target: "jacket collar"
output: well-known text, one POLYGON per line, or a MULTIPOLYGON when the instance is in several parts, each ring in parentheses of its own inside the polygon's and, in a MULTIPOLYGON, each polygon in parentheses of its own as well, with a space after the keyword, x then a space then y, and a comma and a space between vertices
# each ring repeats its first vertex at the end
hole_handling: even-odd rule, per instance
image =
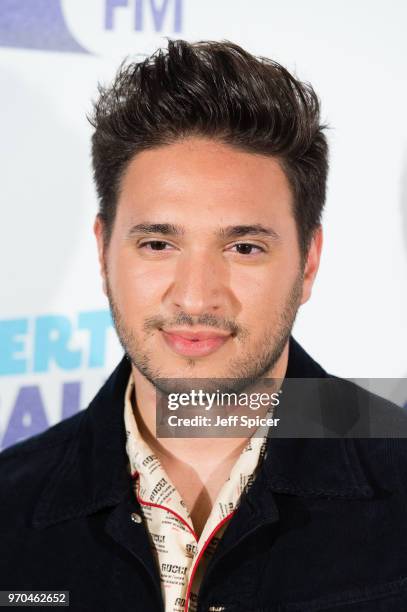
MULTIPOLYGON (((103 508, 116 505, 128 496, 132 485, 125 446, 126 438, 123 415, 124 405, 124 394, 131 368, 130 360, 125 356, 87 408, 77 416, 77 429, 56 469, 52 474, 37 503, 33 517, 33 526, 40 528, 72 518, 89 515, 103 508)), ((362 498, 371 497, 373 493, 360 462, 354 442, 351 438, 332 439, 268 438, 268 449, 261 470, 262 476, 258 483, 264 482, 272 491, 301 496, 317 496, 349 498, 362 498)), ((294 339, 290 337, 287 378, 325 378, 327 374, 301 347, 294 339)))
MULTIPOLYGON (((372 497, 373 492, 359 458, 354 438, 335 437, 331 438, 321 437, 288 438, 270 436, 268 442, 264 471, 271 491, 309 497, 319 496, 348 498, 352 499, 372 497)), ((355 413, 359 410, 358 400, 349 389, 346 382, 330 375, 296 342, 294 338, 290 336, 289 356, 286 379, 309 379, 299 390, 305 389, 304 394, 310 388, 317 392, 320 405, 299 401, 298 394, 292 393, 294 403, 281 402, 281 417, 290 406, 293 416, 292 423, 296 423, 297 414, 303 409, 310 424, 315 414, 315 422, 322 425, 329 423, 325 432, 335 434, 335 430, 329 422, 331 414, 341 414, 340 422, 345 431, 350 430, 355 413), (342 400, 345 404, 347 409, 343 411, 342 400)), ((286 393, 291 393, 289 386, 286 393)))

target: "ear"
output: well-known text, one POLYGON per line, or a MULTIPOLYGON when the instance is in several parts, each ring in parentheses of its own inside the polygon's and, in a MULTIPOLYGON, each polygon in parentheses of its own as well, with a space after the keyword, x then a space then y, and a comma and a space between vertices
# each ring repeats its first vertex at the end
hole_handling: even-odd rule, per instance
POLYGON ((97 243, 98 255, 99 262, 100 268, 100 273, 102 278, 103 288, 103 292, 107 295, 106 273, 106 269, 105 256, 106 254, 104 234, 104 223, 101 216, 98 214, 95 219, 93 228, 97 243))
POLYGON ((320 225, 314 232, 307 255, 306 263, 304 269, 303 291, 302 293, 301 304, 307 302, 311 295, 313 285, 319 266, 323 240, 322 226, 320 225))

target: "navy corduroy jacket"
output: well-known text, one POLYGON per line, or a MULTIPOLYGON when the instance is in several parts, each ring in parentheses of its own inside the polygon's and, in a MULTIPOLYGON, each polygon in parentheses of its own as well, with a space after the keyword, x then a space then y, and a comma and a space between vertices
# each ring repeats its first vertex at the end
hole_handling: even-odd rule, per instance
MULTIPOLYGON (((339 435, 322 438, 269 437, 266 457, 253 484, 243 497, 215 552, 202 583, 198 601, 198 612, 407 612, 407 438, 368 439, 339 435)), ((143 523, 133 522, 131 514, 140 512, 127 466, 123 412, 124 393, 130 372, 130 361, 125 357, 86 409, 47 430, 0 453, 0 590, 69 590, 71 611, 164 612, 159 575, 143 523)), ((327 379, 331 378, 291 337, 287 377, 327 379)), ((392 404, 380 400, 380 426, 386 427, 387 415, 397 410, 392 404)), ((341 401, 341 411, 354 421, 352 394, 341 401)), ((321 411, 330 415, 330 406, 327 400, 321 411)), ((404 415, 397 414, 401 430, 405 424, 404 415)))

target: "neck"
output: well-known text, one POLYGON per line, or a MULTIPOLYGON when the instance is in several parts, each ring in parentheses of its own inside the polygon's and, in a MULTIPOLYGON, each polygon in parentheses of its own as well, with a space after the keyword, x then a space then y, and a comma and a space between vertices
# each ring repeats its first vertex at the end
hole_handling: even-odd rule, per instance
MULTIPOLYGON (((132 374, 135 385, 135 395, 137 399, 136 404, 133 400, 133 409, 140 434, 156 455, 167 463, 172 462, 181 462, 192 466, 198 471, 202 468, 214 467, 220 463, 237 459, 246 444, 250 436, 231 438, 156 438, 156 388, 132 365, 132 374)), ((279 359, 272 369, 265 377, 283 379, 287 370, 288 360, 288 350, 289 344, 288 341, 279 359)))

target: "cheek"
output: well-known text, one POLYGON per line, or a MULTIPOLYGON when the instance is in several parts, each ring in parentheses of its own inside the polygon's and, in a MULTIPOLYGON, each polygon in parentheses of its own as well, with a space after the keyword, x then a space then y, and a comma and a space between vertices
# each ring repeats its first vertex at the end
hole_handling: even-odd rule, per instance
POLYGON ((262 326, 266 323, 270 323, 279 314, 285 303, 295 278, 295 267, 290 269, 276 261, 271 265, 256 269, 237 270, 231 277, 231 289, 240 304, 240 318, 255 327, 262 326))
POLYGON ((154 307, 160 302, 160 297, 165 289, 165 280, 166 276, 160 266, 152 266, 140 261, 136 261, 133 254, 125 250, 114 258, 112 256, 109 268, 109 277, 111 286, 119 306, 123 311, 130 310, 135 313, 148 310, 149 306, 154 307))

